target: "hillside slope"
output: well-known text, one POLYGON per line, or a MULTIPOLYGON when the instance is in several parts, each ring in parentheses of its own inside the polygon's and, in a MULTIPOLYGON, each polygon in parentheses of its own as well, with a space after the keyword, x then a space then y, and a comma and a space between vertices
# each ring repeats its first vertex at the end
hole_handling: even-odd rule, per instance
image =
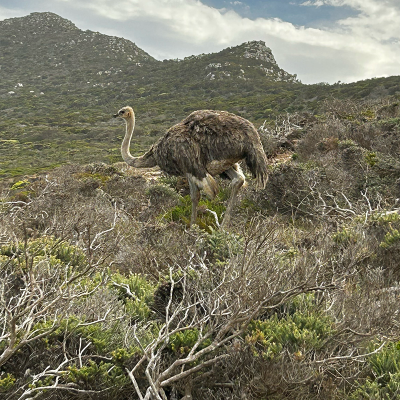
POLYGON ((132 151, 138 155, 170 127, 195 109, 222 109, 239 114, 259 126, 266 121, 273 124, 278 115, 288 112, 320 112, 322 100, 333 97, 364 99, 400 93, 400 77, 394 77, 371 80, 345 85, 339 83, 334 85, 303 85, 296 76, 280 68, 270 48, 262 41, 247 42, 212 54, 195 55, 181 60, 157 60, 128 40, 79 29, 72 22, 52 13, 33 13, 25 17, 8 19, 0 22, 0 160, 0 178, 36 172, 69 162, 120 161, 119 146, 124 127, 110 117, 122 106, 133 105, 137 114, 136 138, 132 144, 132 151))

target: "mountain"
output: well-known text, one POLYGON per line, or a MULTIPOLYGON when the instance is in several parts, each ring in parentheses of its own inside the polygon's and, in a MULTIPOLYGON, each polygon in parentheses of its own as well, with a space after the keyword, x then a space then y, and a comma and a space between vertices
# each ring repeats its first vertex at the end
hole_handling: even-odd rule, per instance
POLYGON ((61 87, 67 90, 82 89, 82 84, 87 92, 90 88, 109 86, 114 84, 127 85, 142 83, 149 83, 155 85, 167 75, 172 75, 172 81, 179 78, 176 73, 182 78, 181 70, 187 70, 190 74, 184 74, 184 78, 193 82, 208 80, 240 80, 257 79, 295 81, 295 76, 291 75, 279 68, 270 49, 266 47, 264 42, 249 42, 233 48, 226 49, 219 53, 189 57, 184 60, 169 60, 165 62, 158 61, 128 40, 90 31, 82 31, 71 22, 55 14, 47 13, 33 13, 26 17, 9 19, 0 22, 0 44, 2 51, 0 58, 1 73, 0 96, 12 93, 18 95, 18 89, 31 85, 30 89, 36 92, 47 87, 61 87), (124 82, 119 78, 123 76, 129 78, 124 82))
POLYGON ((203 68, 202 78, 211 80, 220 79, 240 79, 245 80, 257 78, 265 78, 276 81, 296 82, 296 75, 292 75, 282 69, 278 66, 270 48, 267 47, 263 41, 250 41, 235 47, 230 47, 218 53, 196 56, 186 57, 183 62, 190 62, 193 60, 203 68))
POLYGON ((124 127, 110 116, 122 106, 133 105, 137 114, 136 137, 132 144, 132 151, 137 154, 151 144, 168 128, 196 109, 222 109, 236 113, 260 126, 265 120, 273 121, 282 113, 299 111, 318 112, 322 100, 333 96, 341 98, 389 95, 400 93, 400 79, 396 77, 377 79, 349 85, 303 85, 296 76, 279 67, 270 48, 262 41, 251 41, 210 54, 193 55, 182 60, 157 60, 129 40, 77 28, 72 22, 52 13, 46 12, 0 21, 0 178, 43 170, 67 162, 120 161, 119 146, 124 127))
POLYGON ((0 58, 0 63, 2 67, 2 74, 10 74, 17 76, 24 71, 28 79, 36 78, 37 74, 43 75, 44 71, 58 75, 66 76, 73 71, 82 70, 89 73, 92 68, 105 69, 113 68, 120 63, 131 63, 138 65, 143 62, 156 60, 127 39, 109 36, 96 32, 80 30, 71 22, 55 14, 46 12, 47 13, 33 13, 26 17, 9 19, 0 22, 0 44, 2 51, 0 58), (25 69, 29 64, 29 70, 25 69))
MULTIPOLYGON (((155 59, 128 40, 91 31, 83 31, 78 28, 70 21, 50 12, 44 13, 33 13, 26 17, 9 19, 0 22, 0 44, 3 50, 0 58, 2 69, 2 74, 10 74, 17 76, 26 71, 24 66, 29 65, 29 75, 42 74, 45 69, 57 75, 65 76, 74 71, 80 71, 87 73, 95 72, 99 75, 113 73, 118 74, 120 68, 130 68, 141 67, 143 63, 158 63, 162 69, 173 64, 182 63, 182 60, 173 60, 165 64, 155 59)), ((243 79, 248 79, 245 71, 250 68, 259 70, 259 75, 278 80, 295 80, 295 76, 291 75, 279 68, 270 49, 261 42, 249 42, 233 48, 226 49, 216 54, 187 57, 182 64, 198 65, 203 71, 199 76, 193 73, 193 77, 212 79, 225 79, 229 77, 243 79)))
POLYGON ((223 108, 253 119, 259 106, 259 96, 272 90, 281 93, 284 84, 300 85, 295 76, 288 73, 278 66, 270 49, 262 42, 250 42, 215 53, 188 57, 183 60, 157 60, 128 40, 90 31, 82 31, 71 22, 55 14, 47 13, 33 13, 25 17, 8 19, 0 22, 0 133, 0 159, 0 176, 18 175, 30 171, 36 171, 69 161, 86 162, 94 160, 109 161, 119 160, 119 143, 123 128, 109 116, 121 107, 129 103, 134 106, 138 116, 137 131, 139 137, 133 144, 133 150, 139 152, 150 144, 170 126, 195 109, 204 108, 223 108), (240 101, 246 97, 247 102, 240 101))

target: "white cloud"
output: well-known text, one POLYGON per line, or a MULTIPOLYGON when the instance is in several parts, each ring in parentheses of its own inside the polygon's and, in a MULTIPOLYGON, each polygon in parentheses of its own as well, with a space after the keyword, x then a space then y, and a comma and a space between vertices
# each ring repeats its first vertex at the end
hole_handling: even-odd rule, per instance
POLYGON ((327 4, 326 3, 326 2, 322 0, 315 0, 313 1, 309 0, 300 4, 300 6, 314 6, 319 7, 327 4))
POLYGON ((346 0, 308 0, 304 2, 299 4, 301 6, 313 6, 317 7, 326 6, 334 6, 338 7, 343 6, 348 4, 345 3, 349 2, 346 0))
POLYGON ((400 57, 399 45, 400 37, 400 7, 397 0, 319 0, 305 1, 301 5, 320 7, 324 5, 351 7, 359 12, 358 16, 338 21, 334 28, 322 29, 299 27, 276 18, 272 19, 259 18, 255 20, 244 18, 233 11, 220 10, 207 6, 196 0, 120 0, 116 2, 109 0, 53 0, 50 10, 72 20, 78 27, 125 37, 135 42, 146 51, 157 58, 182 58, 189 55, 222 50, 224 47, 237 45, 248 40, 264 40, 272 50, 279 65, 290 73, 297 73, 299 78, 306 83, 325 81, 332 83, 339 80, 345 82, 386 75, 394 75, 399 73, 400 57))
POLYGON ((97 1, 96 8, 97 12, 110 18, 129 20, 133 23, 144 18, 162 25, 168 37, 181 43, 192 44, 205 48, 207 44, 213 43, 213 47, 239 44, 244 41, 254 39, 262 39, 271 47, 280 65, 291 73, 297 73, 304 82, 329 81, 359 79, 393 73, 397 70, 400 59, 399 51, 395 54, 394 44, 379 42, 390 37, 384 32, 397 32, 395 36, 400 37, 399 27, 389 27, 385 24, 393 25, 392 17, 398 23, 400 19, 398 15, 393 15, 393 10, 387 9, 376 0, 324 0, 331 5, 348 5, 361 11, 361 16, 340 21, 336 30, 326 30, 300 27, 296 27, 292 24, 278 19, 261 19, 252 20, 243 18, 233 11, 222 13, 213 8, 205 6, 200 1, 164 0, 147 0, 144 5, 141 1, 125 0, 116 8, 105 0, 100 0, 100 8, 97 1), (301 59, 315 61, 298 70, 297 65, 301 59), (338 66, 338 60, 342 60, 342 64, 338 66), (374 12, 380 12, 378 17, 374 12), (336 66, 333 70, 332 65, 336 66))

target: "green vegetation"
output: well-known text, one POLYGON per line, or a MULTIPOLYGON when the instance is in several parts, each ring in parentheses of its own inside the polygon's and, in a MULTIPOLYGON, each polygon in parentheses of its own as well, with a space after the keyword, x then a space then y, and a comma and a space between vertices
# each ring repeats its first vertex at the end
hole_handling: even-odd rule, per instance
MULTIPOLYGON (((130 103, 137 113, 136 139, 132 144, 132 152, 136 155, 141 153, 171 126, 195 109, 223 109, 240 115, 252 121, 257 127, 264 123, 273 124, 282 113, 311 113, 321 115, 325 99, 375 99, 382 96, 398 95, 400 90, 400 77, 372 79, 349 84, 319 85, 303 85, 270 60, 271 52, 262 42, 250 42, 215 53, 189 57, 183 60, 171 60, 157 61, 131 42, 88 31, 82 32, 70 22, 50 13, 35 13, 30 16, 6 21, 0 24, 0 40, 2 44, 0 92, 0 178, 9 178, 43 172, 66 163, 114 162, 121 161, 119 147, 124 131, 124 125, 110 117, 122 106, 130 103), (243 56, 249 52, 260 51, 269 61, 243 56), (15 47, 14 42, 24 43, 15 47), (261 63, 269 72, 260 68, 261 63)), ((359 126, 365 121, 376 123, 382 131, 392 132, 399 128, 399 117, 390 114, 398 107, 398 102, 385 106, 385 114, 378 116, 374 108, 367 107, 356 115, 351 109, 338 110, 341 119, 359 126)))
MULTIPOLYGON (((229 190, 222 179, 220 196, 211 201, 203 197, 198 226, 189 229, 190 198, 182 195, 187 188, 178 178, 162 176, 159 180, 146 181, 135 171, 108 164, 67 165, 37 176, 1 182, 0 264, 2 299, 1 330, 6 333, 0 340, 0 391, 11 399, 40 394, 44 398, 75 397, 75 389, 96 399, 129 398, 146 392, 153 383, 161 394, 191 392, 194 399, 240 397, 245 389, 251 399, 265 399, 273 393, 275 399, 317 398, 394 398, 399 389, 397 292, 400 219, 397 207, 399 169, 393 147, 387 147, 380 126, 374 119, 360 120, 365 108, 356 102, 357 110, 338 119, 342 103, 336 102, 318 119, 305 124, 294 149, 299 157, 285 157, 272 168, 266 191, 255 191, 250 178, 228 232, 217 229, 211 209, 221 219, 229 190), (13 308, 17 321, 15 334, 6 313, 13 308)), ((365 106, 377 117, 383 113, 381 104, 365 106)), ((280 158, 279 141, 269 148, 280 158)))
POLYGON ((314 399, 397 399, 400 389, 400 316, 398 311, 400 240, 400 168, 399 77, 374 79, 350 84, 304 85, 275 65, 271 53, 261 42, 250 42, 218 53, 158 62, 128 41, 78 29, 70 22, 46 13, 0 23, 1 55, 0 112, 0 397, 9 400, 38 399, 53 400, 89 398, 96 400, 162 398, 281 400, 314 399), (117 162, 124 127, 110 115, 126 103, 134 105, 138 117, 137 136, 132 143, 132 152, 138 154, 152 144, 165 130, 196 108, 217 108, 235 112, 253 121, 259 128, 265 150, 271 160, 266 190, 256 191, 251 180, 240 196, 229 232, 219 229, 229 193, 228 183, 217 177, 221 191, 213 201, 202 197, 197 224, 189 228, 190 199, 186 180, 162 175, 147 181, 142 173, 117 162), (260 59, 242 56, 258 48, 268 59, 263 68, 275 67, 271 74, 260 68, 260 59), (36 44, 49 52, 39 56, 32 38, 39 27, 36 44))
POLYGON ((320 350, 326 339, 333 335, 332 329, 333 323, 329 318, 313 314, 307 315, 296 313, 283 319, 279 319, 276 314, 267 321, 252 321, 249 327, 249 332, 246 337, 246 343, 251 344, 255 349, 255 356, 259 355, 267 360, 271 360, 282 354, 286 350, 298 357, 303 357, 311 351, 320 350))
MULTIPOLYGON (((379 352, 368 357, 368 363, 371 369, 371 376, 354 392, 350 398, 355 400, 360 398, 365 399, 392 399, 397 398, 400 392, 400 348, 398 342, 391 342, 384 346, 384 348, 379 352)), ((373 352, 374 347, 378 348, 376 345, 370 347, 373 352)))

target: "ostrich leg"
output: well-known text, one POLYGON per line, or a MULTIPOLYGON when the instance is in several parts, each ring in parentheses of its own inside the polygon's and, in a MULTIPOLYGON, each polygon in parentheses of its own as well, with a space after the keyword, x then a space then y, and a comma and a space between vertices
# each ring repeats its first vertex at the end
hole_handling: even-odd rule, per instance
POLYGON ((225 213, 221 226, 221 228, 225 229, 229 226, 233 209, 236 204, 238 192, 245 182, 245 177, 239 165, 235 164, 234 166, 224 172, 229 176, 232 181, 231 186, 231 193, 225 213))
POLYGON ((191 175, 187 173, 187 176, 189 184, 190 194, 192 202, 192 210, 191 215, 190 226, 191 226, 196 223, 197 215, 197 209, 201 194, 200 195, 200 190, 195 182, 195 178, 191 175))

